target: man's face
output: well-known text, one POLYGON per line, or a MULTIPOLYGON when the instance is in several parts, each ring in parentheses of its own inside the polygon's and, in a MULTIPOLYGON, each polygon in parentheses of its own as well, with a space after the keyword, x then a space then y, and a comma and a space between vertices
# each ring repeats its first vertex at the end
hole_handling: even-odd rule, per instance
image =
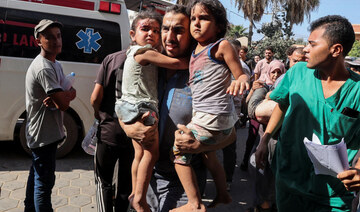
POLYGON ((301 61, 305 61, 305 56, 300 53, 296 51, 294 51, 292 55, 288 57, 289 59, 289 66, 290 68, 298 62, 301 61))
POLYGON ((315 68, 320 68, 328 63, 331 55, 330 49, 326 38, 322 37, 325 31, 325 29, 321 27, 312 31, 308 39, 308 44, 304 49, 306 60, 308 61, 307 66, 308 68, 317 69, 315 68))
POLYGON ((274 53, 270 50, 265 50, 265 57, 267 61, 268 59, 268 61, 272 60, 273 54, 274 53))
POLYGON ((246 55, 247 53, 243 50, 241 49, 239 52, 239 56, 243 59, 247 58, 246 57, 246 55))
POLYGON ((162 44, 164 48, 167 55, 171 57, 180 57, 187 53, 190 43, 191 39, 189 27, 190 27, 190 18, 185 15, 181 13, 177 13, 169 12, 163 17, 163 21, 161 33, 162 44))
POLYGON ((39 36, 37 40, 38 45, 48 54, 52 55, 56 55, 55 56, 61 53, 62 47, 62 38, 60 29, 57 27, 49 27, 47 28, 39 34, 39 36))

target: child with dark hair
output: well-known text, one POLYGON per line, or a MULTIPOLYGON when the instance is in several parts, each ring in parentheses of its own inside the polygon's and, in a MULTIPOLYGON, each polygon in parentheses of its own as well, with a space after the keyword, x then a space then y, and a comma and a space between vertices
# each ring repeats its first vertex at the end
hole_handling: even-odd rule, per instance
MULTIPOLYGON (((228 22, 226 16, 226 12, 222 4, 217 0, 196 0, 191 3, 190 32, 193 38, 197 41, 197 45, 191 57, 189 71, 190 71, 189 84, 192 92, 193 102, 193 116, 191 121, 187 126, 193 134, 196 140, 207 145, 214 145, 226 140, 230 135, 238 118, 233 104, 232 95, 236 96, 249 87, 248 78, 244 73, 237 55, 229 41, 223 39, 227 29, 228 22), (233 74, 235 80, 231 82, 231 74, 233 74)), ((195 176, 194 171, 190 165, 191 154, 180 154, 175 144, 174 148, 175 160, 175 168, 189 200, 187 204, 172 211, 206 211, 206 207, 202 203, 195 176)), ((217 191, 217 195, 215 199, 208 207, 214 207, 220 203, 226 204, 231 202, 231 198, 226 189, 225 173, 223 168, 217 160, 215 152, 203 152, 204 162, 211 173, 215 182, 217 191)))

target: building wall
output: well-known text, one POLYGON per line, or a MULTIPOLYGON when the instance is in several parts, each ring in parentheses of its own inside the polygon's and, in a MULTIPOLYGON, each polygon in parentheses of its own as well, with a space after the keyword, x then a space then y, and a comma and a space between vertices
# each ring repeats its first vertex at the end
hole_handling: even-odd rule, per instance
POLYGON ((354 24, 351 26, 353 26, 355 33, 355 39, 359 41, 360 41, 360 24, 354 24))

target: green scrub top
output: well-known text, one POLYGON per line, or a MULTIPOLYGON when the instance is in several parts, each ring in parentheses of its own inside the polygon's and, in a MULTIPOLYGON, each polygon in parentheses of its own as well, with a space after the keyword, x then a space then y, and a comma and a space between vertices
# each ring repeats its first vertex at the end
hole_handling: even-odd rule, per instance
POLYGON ((360 112, 360 76, 349 70, 351 76, 334 95, 326 99, 324 98, 319 71, 312 69, 308 69, 305 62, 299 62, 291 69, 286 73, 283 79, 270 96, 271 99, 279 103, 280 108, 288 108, 285 115, 272 164, 276 180, 277 201, 280 211, 350 211, 351 203, 354 195, 346 190, 341 181, 334 177, 327 175, 315 175, 313 165, 307 154, 303 141, 306 136, 310 141, 314 132, 323 144, 328 145, 339 143, 343 137, 347 146, 347 151, 350 165, 360 146, 360 117, 354 118, 341 114, 344 107, 349 107, 360 112))

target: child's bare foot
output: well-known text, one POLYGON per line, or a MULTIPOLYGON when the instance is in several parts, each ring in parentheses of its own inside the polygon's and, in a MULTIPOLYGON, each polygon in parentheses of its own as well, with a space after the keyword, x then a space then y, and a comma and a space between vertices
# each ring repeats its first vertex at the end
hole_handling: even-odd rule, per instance
POLYGON ((208 205, 208 208, 214 208, 219 204, 228 204, 232 202, 232 199, 229 193, 227 192, 223 194, 218 194, 214 200, 208 205))
POLYGON ((188 203, 180 207, 170 210, 170 212, 205 212, 207 211, 205 205, 201 203, 197 205, 191 204, 192 203, 188 203))

